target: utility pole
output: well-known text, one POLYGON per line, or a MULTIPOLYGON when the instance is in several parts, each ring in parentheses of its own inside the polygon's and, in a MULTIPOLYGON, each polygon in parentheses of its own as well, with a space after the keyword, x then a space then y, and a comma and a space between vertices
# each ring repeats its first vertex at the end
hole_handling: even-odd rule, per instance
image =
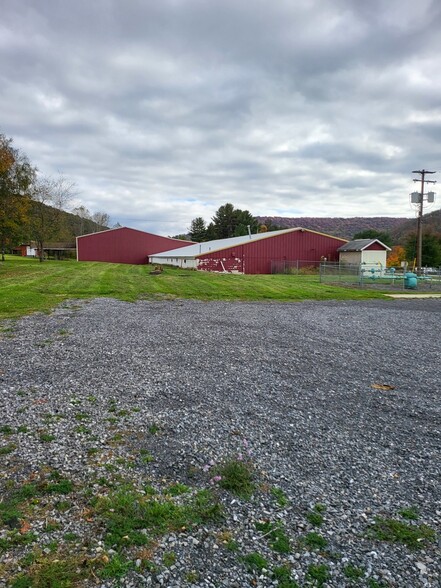
MULTIPOLYGON (((424 192, 424 184, 427 183, 435 184, 437 182, 433 180, 425 180, 425 175, 437 173, 434 171, 430 171, 423 169, 421 170, 415 170, 411 172, 415 174, 420 174, 421 178, 421 193, 412 193, 412 202, 418 204, 417 231, 417 240, 416 263, 417 269, 421 271, 422 265, 422 220, 423 214, 424 192)), ((433 202, 434 193, 430 192, 428 195, 428 202, 433 202)), ((417 179, 412 180, 415 182, 420 181, 417 179)))

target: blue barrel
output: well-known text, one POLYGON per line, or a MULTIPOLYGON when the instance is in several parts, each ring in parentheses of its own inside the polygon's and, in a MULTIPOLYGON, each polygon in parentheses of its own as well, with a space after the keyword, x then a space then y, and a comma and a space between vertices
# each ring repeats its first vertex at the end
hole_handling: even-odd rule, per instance
POLYGON ((404 276, 404 288, 409 289, 416 289, 417 287, 417 276, 416 274, 411 272, 407 272, 404 276))

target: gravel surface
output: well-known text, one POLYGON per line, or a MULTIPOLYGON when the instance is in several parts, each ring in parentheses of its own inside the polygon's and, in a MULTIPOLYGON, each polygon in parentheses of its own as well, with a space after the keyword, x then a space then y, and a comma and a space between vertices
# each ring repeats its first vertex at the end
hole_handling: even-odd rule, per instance
POLYGON ((79 578, 84 566, 91 569, 84 586, 218 586, 233 587, 300 586, 437 587, 441 585, 441 473, 440 362, 441 300, 413 300, 282 304, 179 301, 142 301, 134 304, 108 299, 65 302, 50 315, 38 314, 0 324, 0 386, 1 390, 0 487, 4 504, 18 504, 18 514, 4 515, 0 528, 0 586, 31 586, 24 581, 50 563, 75 558, 79 578), (192 500, 199 490, 209 488, 211 497, 222 505, 222 517, 156 533, 142 528, 147 544, 120 546, 110 543, 108 521, 98 506, 121 487, 130 488, 143 498, 156 489, 156 499, 181 504, 192 500), (231 459, 252 469, 256 489, 249 499, 222 488, 218 466, 231 459), (39 489, 36 495, 13 500, 24 485, 39 489), (379 536, 380 521, 392 532, 390 538, 379 536), (403 537, 410 527, 415 545, 403 537), (276 543, 277 533, 284 536, 285 544, 276 543), (118 573, 116 562, 127 566, 118 573), (114 562, 113 573, 105 565, 114 562))

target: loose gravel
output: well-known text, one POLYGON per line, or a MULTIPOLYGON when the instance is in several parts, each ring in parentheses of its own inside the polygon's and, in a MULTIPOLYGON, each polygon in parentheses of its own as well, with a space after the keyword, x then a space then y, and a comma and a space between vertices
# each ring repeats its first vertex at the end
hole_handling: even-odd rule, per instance
POLYGON ((39 559, 62 559, 64 553, 82 553, 85 561, 106 562, 119 550, 106 542, 106 527, 93 508, 97 500, 126 483, 143 493, 148 486, 163 493, 174 483, 184 484, 190 493, 209 487, 223 507, 223 518, 158 535, 148 548, 129 547, 122 551, 128 568, 119 578, 92 573, 85 585, 108 587, 168 586, 233 587, 302 586, 437 587, 441 585, 441 459, 440 362, 441 300, 428 300, 304 303, 293 304, 208 302, 173 300, 127 303, 110 299, 65 302, 50 315, 38 314, 0 324, 0 386, 1 390, 0 487, 4 501, 26 483, 63 479, 74 484, 62 495, 50 493, 26 502, 24 512, 0 526, 0 586, 12 586, 18 577, 31 573, 39 559), (249 500, 222 489, 213 477, 217 465, 230 458, 253 464, 256 489, 249 500), (418 541, 418 548, 379 538, 373 529, 379 518, 405 523, 417 531, 424 524, 434 535, 418 541), (288 549, 278 551, 260 523, 277 524, 289 541, 288 549), (253 569, 246 562, 249 554, 260 554, 263 563, 253 569), (14 540, 19 534, 30 538, 29 542, 14 540))

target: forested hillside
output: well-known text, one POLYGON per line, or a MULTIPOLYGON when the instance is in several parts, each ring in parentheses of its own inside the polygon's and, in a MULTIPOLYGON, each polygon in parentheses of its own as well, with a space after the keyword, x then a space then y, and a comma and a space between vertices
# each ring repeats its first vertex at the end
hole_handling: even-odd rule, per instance
POLYGON ((281 228, 287 228, 300 227, 321 232, 350 240, 357 233, 370 229, 398 235, 400 227, 410 225, 416 222, 412 219, 406 219, 394 217, 355 217, 351 218, 329 217, 320 218, 314 217, 274 217, 258 216, 259 223, 275 225, 281 228))

